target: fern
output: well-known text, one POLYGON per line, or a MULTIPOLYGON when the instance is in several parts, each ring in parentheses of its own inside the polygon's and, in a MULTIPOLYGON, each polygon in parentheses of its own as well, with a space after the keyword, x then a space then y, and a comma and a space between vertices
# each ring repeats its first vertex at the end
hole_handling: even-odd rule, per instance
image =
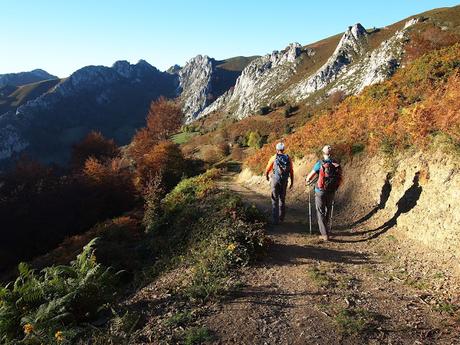
POLYGON ((96 239, 86 245, 82 251, 68 267, 64 265, 48 267, 37 273, 24 263, 18 266, 19 275, 15 282, 0 288, 0 334, 2 334, 1 343, 9 344, 7 342, 32 344, 39 343, 54 343, 55 331, 61 331, 66 343, 76 337, 81 332, 74 325, 87 322, 96 317, 99 312, 105 309, 114 296, 114 289, 118 274, 114 273, 112 269, 104 267, 96 262, 95 249, 96 239), (30 329, 24 337, 23 330, 24 324, 30 329), (66 328, 71 325, 73 330, 66 328))

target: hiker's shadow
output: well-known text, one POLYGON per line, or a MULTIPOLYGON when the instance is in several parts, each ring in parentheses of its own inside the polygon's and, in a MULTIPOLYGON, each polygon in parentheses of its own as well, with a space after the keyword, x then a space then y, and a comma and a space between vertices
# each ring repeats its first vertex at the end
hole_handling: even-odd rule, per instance
MULTIPOLYGON (((406 191, 396 204, 397 210, 391 219, 386 222, 377 228, 361 232, 354 232, 340 233, 340 236, 358 236, 370 233, 371 235, 363 239, 355 240, 347 240, 335 239, 334 242, 362 242, 377 238, 378 237, 383 234, 396 225, 397 225, 397 221, 400 215, 406 213, 410 212, 417 204, 422 192, 422 188, 419 183, 420 172, 417 172, 413 178, 413 182, 410 188, 406 190, 406 191)), ((364 218, 368 216, 362 217, 364 218)), ((391 186, 390 189, 391 192, 391 186)))
MULTIPOLYGON (((378 204, 368 213, 356 221, 352 223, 344 225, 339 225, 335 228, 338 230, 346 230, 354 227, 360 224, 365 222, 374 216, 379 210, 384 209, 389 198, 392 190, 392 186, 390 181, 391 177, 391 174, 387 174, 385 181, 380 193, 380 200, 378 204)), ((343 233, 340 235, 345 236, 350 233, 343 233)))

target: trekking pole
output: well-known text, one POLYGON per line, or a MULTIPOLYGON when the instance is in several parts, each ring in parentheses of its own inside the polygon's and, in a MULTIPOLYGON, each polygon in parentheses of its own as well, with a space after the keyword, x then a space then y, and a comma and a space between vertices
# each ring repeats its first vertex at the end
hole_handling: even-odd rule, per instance
POLYGON ((306 180, 308 195, 308 202, 309 220, 309 230, 310 236, 312 233, 312 221, 311 204, 311 190, 310 185, 311 187, 311 182, 310 182, 306 180))
POLYGON ((309 198, 308 196, 309 202, 309 230, 310 236, 312 233, 312 222, 311 205, 311 189, 309 185, 308 187, 308 192, 309 198))
POLYGON ((335 201, 332 202, 331 210, 330 219, 330 223, 329 228, 331 232, 332 230, 332 226, 334 207, 335 201))

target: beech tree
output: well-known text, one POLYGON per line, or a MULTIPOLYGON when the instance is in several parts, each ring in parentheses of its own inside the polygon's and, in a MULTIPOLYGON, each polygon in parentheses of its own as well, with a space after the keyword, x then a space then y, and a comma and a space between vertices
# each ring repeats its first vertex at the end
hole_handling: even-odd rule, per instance
POLYGON ((145 154, 149 152, 156 144, 163 140, 167 140, 170 136, 178 131, 182 125, 183 115, 181 108, 176 102, 160 97, 159 99, 151 103, 146 120, 146 126, 138 131, 135 135, 130 146, 129 150, 134 159, 137 161, 145 154))

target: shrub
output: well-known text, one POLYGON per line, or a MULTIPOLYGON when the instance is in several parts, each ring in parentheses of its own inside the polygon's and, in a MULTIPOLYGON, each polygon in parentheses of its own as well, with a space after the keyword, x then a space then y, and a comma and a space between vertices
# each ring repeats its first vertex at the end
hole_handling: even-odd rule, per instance
POLYGON ((54 344, 59 342, 70 343, 79 333, 78 326, 95 319, 101 314, 113 299, 117 281, 117 274, 97 263, 94 251, 95 240, 92 240, 69 266, 57 266, 49 267, 38 273, 32 270, 25 264, 19 264, 19 276, 14 283, 0 289, 0 331, 2 343, 9 344, 17 344, 20 340, 28 344, 54 344))
POLYGON ((44 253, 57 246, 65 237, 86 231, 97 222, 117 215, 132 208, 137 198, 133 187, 131 174, 118 158, 102 162, 90 157, 87 163, 85 170, 73 175, 60 176, 55 170, 25 159, 21 160, 15 168, 1 176, 0 189, 0 215, 4 228, 13 230, 5 233, 0 244, 0 256, 2 260, 1 270, 6 270, 21 261, 29 260, 36 256, 44 253))
POLYGON ((258 148, 262 147, 263 143, 263 139, 259 133, 260 132, 254 131, 249 131, 247 135, 247 145, 250 147, 254 148, 258 148))
POLYGON ((216 170, 211 170, 205 174, 181 181, 163 200, 161 206, 162 216, 147 226, 154 230, 156 241, 162 243, 161 250, 163 254, 169 257, 171 252, 179 253, 188 259, 189 264, 193 273, 188 285, 183 293, 190 299, 202 301, 212 298, 226 290, 228 283, 228 279, 233 269, 246 265, 255 259, 266 244, 263 229, 263 218, 255 208, 244 205, 239 197, 230 192, 220 190, 214 181, 220 173, 216 170))
POLYGON ((157 174, 157 175, 150 177, 145 186, 143 191, 144 203, 144 213, 143 222, 146 228, 147 233, 148 232, 154 229, 150 226, 154 225, 161 215, 161 201, 165 195, 165 191, 162 185, 162 178, 161 174, 157 174))
POLYGON ((146 152, 150 152, 152 148, 162 141, 167 140, 170 136, 178 131, 182 124, 183 116, 180 106, 176 103, 165 98, 161 97, 156 101, 152 102, 146 120, 146 127, 139 130, 135 135, 129 147, 129 153, 137 162, 143 157, 146 152))
POLYGON ((86 136, 82 141, 76 144, 72 147, 71 162, 71 166, 75 169, 79 170, 83 168, 86 162, 89 158, 93 158, 99 161, 103 161, 105 160, 114 158, 119 155, 119 149, 115 143, 112 139, 107 139, 99 132, 93 131, 86 136))
POLYGON ((431 24, 427 24, 420 30, 410 32, 410 40, 406 48, 406 53, 405 57, 406 61, 411 61, 420 57, 428 52, 450 46, 460 41, 460 35, 456 34, 451 31, 444 31, 438 27, 431 24))
POLYGON ((187 170, 185 160, 178 145, 166 140, 160 142, 151 148, 138 158, 135 174, 136 178, 136 185, 140 190, 144 189, 153 176, 160 175, 162 176, 162 184, 165 190, 169 190, 174 186, 175 186, 182 176, 187 170))
POLYGON ((225 157, 228 150, 220 145, 217 146, 213 145, 208 145, 201 147, 201 158, 206 162, 210 164, 214 164, 220 161, 225 157))
POLYGON ((290 105, 286 105, 285 109, 284 110, 284 114, 285 118, 287 118, 291 117, 293 113, 297 111, 299 108, 298 106, 290 105))
POLYGON ((292 126, 288 124, 285 125, 284 134, 290 134, 292 131, 292 126))
POLYGON ((133 177, 127 163, 123 160, 118 158, 103 162, 91 157, 85 163, 83 170, 83 182, 87 187, 92 197, 92 212, 104 210, 109 216, 113 216, 133 207, 137 197, 136 189, 133 183, 133 177))
POLYGON ((258 114, 261 115, 265 115, 269 114, 272 110, 273 109, 269 106, 263 106, 259 109, 258 114))

